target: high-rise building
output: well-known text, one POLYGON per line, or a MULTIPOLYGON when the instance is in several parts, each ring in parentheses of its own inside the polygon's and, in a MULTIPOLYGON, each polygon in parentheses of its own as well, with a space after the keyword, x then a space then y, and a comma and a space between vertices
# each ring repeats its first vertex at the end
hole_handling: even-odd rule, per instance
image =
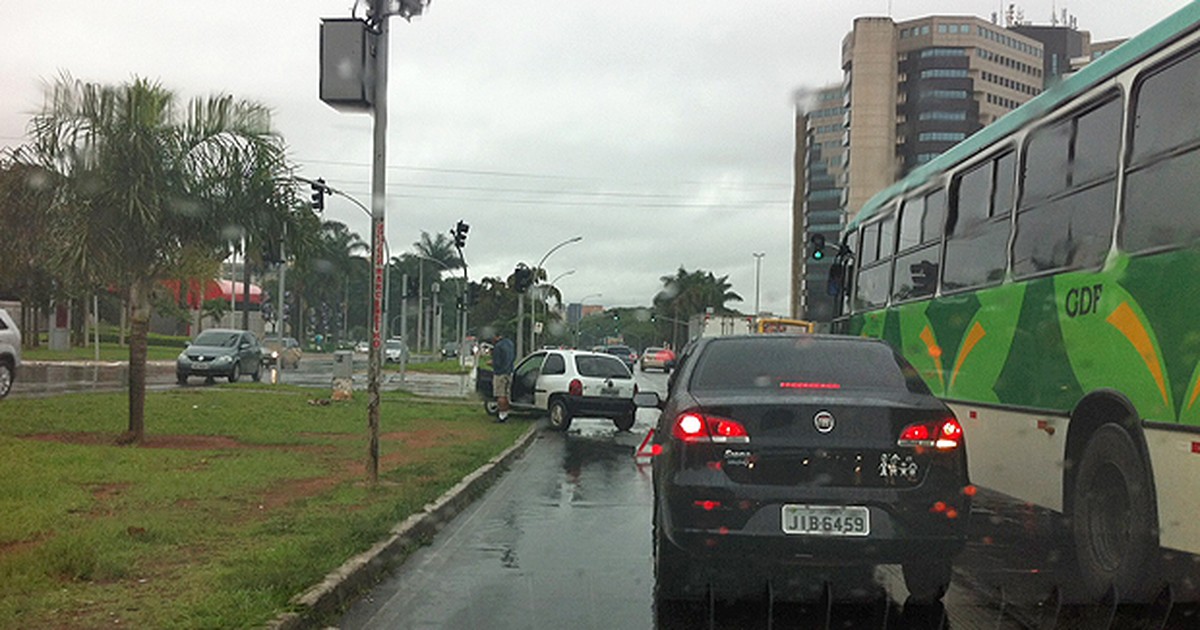
POLYGON ((803 313, 808 319, 827 320, 832 316, 834 302, 825 289, 832 256, 819 260, 812 260, 811 235, 820 234, 831 246, 837 243, 844 225, 843 196, 846 110, 843 85, 835 84, 804 96, 805 105, 797 109, 796 126, 796 152, 794 162, 794 179, 796 183, 793 201, 794 208, 803 208, 802 220, 795 221, 793 227, 793 260, 801 263, 793 266, 793 295, 792 314, 803 313))
POLYGON ((859 17, 841 43, 843 83, 820 90, 797 110, 795 189, 793 201, 793 316, 827 322, 833 310, 825 289, 828 263, 811 259, 811 236, 821 233, 831 245, 837 242, 837 233, 872 196, 901 177, 1037 95, 1060 75, 1074 70, 1118 42, 1091 43, 1089 34, 1068 26, 1037 26, 1015 23, 1010 29, 974 16, 945 15, 896 22, 887 17, 859 17))

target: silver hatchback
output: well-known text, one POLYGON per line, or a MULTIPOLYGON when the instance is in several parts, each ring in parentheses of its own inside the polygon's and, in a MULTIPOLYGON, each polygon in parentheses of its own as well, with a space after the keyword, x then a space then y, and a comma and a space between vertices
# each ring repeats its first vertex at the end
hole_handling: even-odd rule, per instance
POLYGON ((0 398, 6 397, 11 390, 16 377, 17 370, 21 363, 21 333, 16 323, 5 309, 0 308, 0 398))

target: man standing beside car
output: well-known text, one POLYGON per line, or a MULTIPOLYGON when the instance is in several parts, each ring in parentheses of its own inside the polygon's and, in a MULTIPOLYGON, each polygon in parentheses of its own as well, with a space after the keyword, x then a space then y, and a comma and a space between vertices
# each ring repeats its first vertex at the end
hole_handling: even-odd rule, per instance
POLYGON ((493 373, 493 396, 497 399, 498 415, 498 422, 502 423, 507 420, 510 404, 511 387, 515 356, 514 343, 497 331, 493 339, 492 357, 493 373))

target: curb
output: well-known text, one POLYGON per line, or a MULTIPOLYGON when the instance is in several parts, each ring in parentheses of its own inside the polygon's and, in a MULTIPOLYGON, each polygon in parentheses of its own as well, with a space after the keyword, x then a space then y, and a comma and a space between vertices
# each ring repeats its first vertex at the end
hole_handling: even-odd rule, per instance
POLYGON ((328 627, 324 622, 340 612, 364 591, 376 584, 388 573, 402 564, 414 548, 427 541, 496 481, 512 462, 523 453, 534 440, 539 426, 535 424, 510 447, 468 475, 437 499, 392 528, 386 538, 329 573, 321 582, 291 600, 289 612, 282 613, 263 626, 266 630, 305 630, 328 627))

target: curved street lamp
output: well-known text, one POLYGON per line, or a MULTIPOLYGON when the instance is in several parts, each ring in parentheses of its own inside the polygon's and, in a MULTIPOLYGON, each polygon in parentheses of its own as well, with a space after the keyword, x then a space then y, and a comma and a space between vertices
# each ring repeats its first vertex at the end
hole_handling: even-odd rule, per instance
MULTIPOLYGON (((581 241, 583 236, 577 236, 563 241, 550 248, 542 257, 533 269, 533 277, 535 283, 545 261, 557 250, 569 244, 581 241)), ((518 357, 523 356, 522 331, 523 305, 524 291, 518 295, 518 314, 516 348, 516 353, 518 357)), ((531 298, 531 308, 529 329, 530 351, 533 351, 534 335, 533 301, 531 298)))

